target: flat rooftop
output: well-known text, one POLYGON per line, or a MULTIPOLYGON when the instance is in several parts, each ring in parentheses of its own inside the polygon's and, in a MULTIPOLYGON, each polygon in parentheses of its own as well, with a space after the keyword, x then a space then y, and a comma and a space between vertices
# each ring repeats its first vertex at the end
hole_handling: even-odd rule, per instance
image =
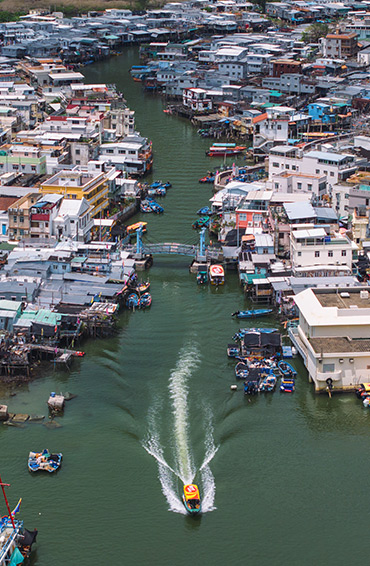
POLYGON ((313 349, 316 354, 335 353, 353 353, 370 352, 370 339, 354 339, 347 337, 321 337, 319 338, 310 338, 310 343, 313 349))
POLYGON ((356 289, 339 289, 332 292, 326 289, 324 290, 317 289, 313 290, 315 295, 322 307, 336 307, 339 309, 350 309, 351 307, 364 308, 370 308, 370 288, 360 288, 356 289), (368 294, 367 298, 361 298, 360 291, 368 290, 368 294))

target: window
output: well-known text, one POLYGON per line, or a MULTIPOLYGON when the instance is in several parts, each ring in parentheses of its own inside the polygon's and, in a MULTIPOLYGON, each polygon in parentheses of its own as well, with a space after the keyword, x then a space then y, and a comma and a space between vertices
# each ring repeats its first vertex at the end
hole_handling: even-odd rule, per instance
POLYGON ((22 216, 20 216, 20 222, 23 223, 24 221, 24 217, 22 216))
POLYGON ((289 164, 286 164, 285 167, 287 169, 289 169, 289 164))
POLYGON ((299 190, 302 189, 302 183, 297 183, 297 187, 299 190))
POLYGON ((76 149, 76 155, 80 155, 80 149, 76 149))
POLYGON ((316 169, 316 174, 320 174, 320 170, 316 169))
POLYGON ((346 255, 346 250, 342 250, 341 253, 342 257, 345 257, 346 255))
POLYGON ((279 183, 275 183, 275 189, 278 190, 279 188, 279 183))
POLYGON ((271 165, 273 165, 273 167, 279 167, 279 163, 275 162, 271 165))
POLYGON ((335 371, 335 364, 333 363, 325 363, 327 364, 323 364, 323 372, 326 373, 331 373, 335 371))
POLYGON ((17 217, 15 214, 13 217, 13 222, 17 222, 17 217))
POLYGON ((334 177, 334 173, 332 170, 330 173, 330 176, 334 177))
POLYGON ((333 251, 328 251, 328 257, 333 257, 333 251))
POLYGON ((296 170, 296 165, 292 165, 292 170, 296 170))
POLYGON ((315 257, 318 257, 316 258, 320 257, 320 251, 315 251, 315 257))
POLYGON ((312 184, 308 184, 307 187, 308 190, 311 191, 312 191, 312 184))
POLYGON ((242 221, 246 221, 247 217, 248 216, 244 213, 241 213, 239 216, 239 220, 242 221))
POLYGON ((277 126, 277 130, 281 130, 282 129, 281 125, 278 124, 277 126))
POLYGON ((297 255, 299 256, 297 257, 301 257, 302 256, 302 252, 300 250, 297 255))

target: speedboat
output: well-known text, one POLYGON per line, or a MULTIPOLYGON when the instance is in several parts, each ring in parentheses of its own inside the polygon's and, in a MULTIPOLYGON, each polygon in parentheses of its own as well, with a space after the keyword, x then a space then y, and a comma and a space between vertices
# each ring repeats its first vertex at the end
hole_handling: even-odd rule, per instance
POLYGON ((184 492, 182 497, 184 505, 187 511, 191 515, 195 515, 201 513, 201 503, 199 491, 198 486, 194 484, 186 484, 183 488, 183 492, 184 492))

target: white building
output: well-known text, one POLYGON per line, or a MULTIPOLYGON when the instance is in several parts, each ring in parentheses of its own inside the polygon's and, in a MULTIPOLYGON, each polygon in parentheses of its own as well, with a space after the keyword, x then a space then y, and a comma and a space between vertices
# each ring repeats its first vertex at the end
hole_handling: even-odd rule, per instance
POLYGON ((296 148, 288 146, 278 146, 270 150, 269 161, 269 180, 272 180, 276 174, 280 175, 284 171, 296 172, 311 175, 325 176, 328 183, 335 184, 346 179, 355 173, 358 168, 363 161, 350 154, 344 154, 327 151, 320 151, 314 150, 304 153, 296 148))
POLYGON ((370 288, 353 287, 338 289, 306 289, 295 296, 295 302, 299 310, 299 326, 289 332, 291 339, 301 354, 309 374, 310 381, 314 382, 316 391, 325 390, 330 386, 334 389, 352 389, 364 382, 370 382, 370 313, 370 288))
POLYGON ((291 230, 290 239, 290 247, 292 267, 294 275, 299 277, 347 275, 351 275, 352 271, 352 263, 353 251, 357 252, 357 245, 350 241, 347 236, 338 236, 328 235, 324 228, 302 229, 291 230))
POLYGON ((207 90, 200 88, 185 88, 183 91, 183 105, 189 108, 194 111, 202 112, 203 111, 212 109, 212 100, 209 98, 207 90))
POLYGON ((53 233, 60 239, 71 239, 83 242, 87 242, 90 241, 90 236, 93 225, 93 221, 91 217, 91 212, 92 208, 88 203, 85 198, 76 200, 64 199, 59 209, 59 212, 53 222, 53 233))

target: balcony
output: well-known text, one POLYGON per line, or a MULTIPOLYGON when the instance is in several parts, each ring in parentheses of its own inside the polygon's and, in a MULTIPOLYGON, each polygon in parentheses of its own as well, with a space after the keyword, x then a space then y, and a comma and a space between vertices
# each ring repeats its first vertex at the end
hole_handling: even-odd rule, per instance
POLYGON ((340 369, 339 371, 329 372, 317 372, 316 375, 316 379, 317 381, 326 382, 326 380, 330 378, 334 381, 339 381, 342 377, 342 372, 340 369))

